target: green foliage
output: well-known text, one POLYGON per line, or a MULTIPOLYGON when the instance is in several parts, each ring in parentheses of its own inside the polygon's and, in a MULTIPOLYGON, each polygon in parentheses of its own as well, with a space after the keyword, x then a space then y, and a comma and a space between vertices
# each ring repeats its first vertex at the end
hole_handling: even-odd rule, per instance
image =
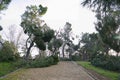
POLYGON ((57 64, 59 61, 58 55, 56 54, 51 56, 52 57, 54 61, 53 60, 53 64, 57 64))
POLYGON ((40 58, 42 59, 38 59, 31 62, 28 66, 29 67, 34 68, 47 67, 50 65, 48 64, 46 59, 44 58, 40 58))
POLYGON ((35 42, 37 46, 40 50, 46 50, 46 46, 44 42, 41 38, 37 37, 35 38, 35 42))
POLYGON ((103 55, 102 54, 97 56, 90 62, 95 66, 100 67, 106 69, 120 72, 120 57, 113 56, 103 55))
POLYGON ((12 63, 17 69, 22 68, 27 66, 29 62, 27 62, 27 61, 23 59, 18 59, 20 60, 15 61, 12 63))
POLYGON ((120 41, 119 40, 114 38, 114 36, 119 35, 120 30, 119 29, 119 24, 120 26, 119 22, 119 18, 117 15, 116 17, 112 15, 112 12, 110 15, 106 15, 105 17, 102 16, 99 20, 98 18, 98 22, 96 24, 96 29, 99 33, 104 43, 107 43, 105 44, 109 45, 109 47, 117 52, 119 52, 120 50, 120 41))
POLYGON ((100 35, 98 33, 94 33, 90 34, 88 33, 84 33, 86 34, 83 34, 81 41, 81 43, 85 44, 80 48, 80 52, 81 52, 84 59, 84 54, 87 58, 88 56, 90 61, 91 60, 98 54, 105 53, 106 55, 109 49, 109 47, 104 44, 101 39, 100 35))
POLYGON ((44 14, 46 13, 47 9, 47 7, 43 7, 42 5, 37 6, 33 5, 35 6, 32 5, 31 6, 27 6, 26 9, 27 9, 23 15, 22 14, 22 19, 21 26, 23 29, 25 34, 28 34, 30 37, 31 34, 35 34, 36 36, 35 32, 36 33, 39 35, 40 33, 38 32, 41 32, 41 26, 42 28, 41 24, 43 23, 43 20, 40 20, 40 17, 44 14))
POLYGON ((1 62, 0 65, 0 76, 6 75, 7 74, 17 69, 15 67, 12 63, 8 62, 10 63, 6 62, 1 62))
POLYGON ((59 56, 53 56, 52 54, 52 56, 44 58, 45 57, 41 58, 43 57, 33 60, 35 61, 31 61, 28 66, 29 67, 35 68, 46 67, 57 64, 59 62, 58 57, 59 56))
POLYGON ((104 12, 108 11, 112 9, 118 9, 120 6, 120 0, 84 0, 82 3, 83 6, 88 6, 88 7, 93 9, 97 11, 100 10, 98 11, 103 11, 104 12))
POLYGON ((120 80, 120 73, 118 79, 119 80, 120 80))
POLYGON ((101 37, 103 42, 109 46, 109 47, 117 52, 119 52, 120 50, 120 43, 119 39, 115 39, 114 37, 119 35, 120 29, 119 31, 120 22, 119 24, 120 20, 120 8, 119 10, 120 4, 120 0, 84 0, 82 4, 84 5, 82 6, 87 6, 95 10, 97 19, 97 22, 95 26, 96 26, 96 29, 99 33, 101 37))
POLYGON ((48 49, 52 51, 55 51, 52 49, 58 49, 62 46, 63 42, 63 41, 64 40, 60 39, 53 38, 48 44, 48 49))
POLYGON ((12 0, 0 0, 0 11, 6 9, 11 1, 12 0))
POLYGON ((39 5, 39 13, 40 15, 44 15, 46 13, 47 9, 47 7, 43 7, 42 5, 39 5))
POLYGON ((19 54, 15 53, 16 52, 16 48, 13 43, 10 43, 7 41, 3 43, 3 47, 2 48, 0 51, 0 62, 7 61, 5 62, 14 61, 19 58, 19 54))
MULTIPOLYGON (((27 66, 27 62, 25 60, 21 59, 18 59, 20 60, 9 62, 1 62, 0 65, 0 77, 10 73, 11 72, 12 72, 22 67, 26 67, 27 66)), ((1 80, 1 79, 0 78, 0 80, 1 80)))
POLYGON ((92 70, 98 73, 111 79, 112 80, 118 80, 119 73, 106 70, 102 69, 98 67, 96 67, 90 64, 92 63, 88 62, 84 62, 78 61, 80 62, 76 62, 85 68, 88 69, 92 70))
POLYGON ((18 69, 19 67, 20 69, 19 65, 15 65, 16 63, 19 64, 17 60, 16 62, 1 62, 0 65, 0 77, 10 73, 11 72, 12 72, 18 69))
POLYGON ((72 55, 71 58, 73 61, 80 61, 81 60, 81 56, 79 55, 72 55))
POLYGON ((23 28, 25 35, 26 33, 29 37, 26 42, 26 46, 28 42, 30 45, 27 50, 26 58, 28 58, 28 57, 30 53, 31 48, 36 44, 36 48, 37 47, 41 50, 46 50, 46 42, 48 42, 52 39, 54 35, 54 31, 47 26, 46 23, 43 22, 45 21, 40 19, 42 15, 44 15, 46 13, 47 9, 47 7, 43 7, 42 5, 37 6, 35 5, 30 5, 32 6, 27 6, 26 9, 25 13, 22 15, 22 19, 21 26, 23 28))
POLYGON ((45 31, 42 38, 44 41, 45 42, 51 42, 49 41, 53 38, 54 34, 54 30, 47 30, 49 31, 45 31))
POLYGON ((61 39, 55 39, 53 44, 54 44, 55 47, 60 48, 62 46, 63 42, 63 40, 61 39))

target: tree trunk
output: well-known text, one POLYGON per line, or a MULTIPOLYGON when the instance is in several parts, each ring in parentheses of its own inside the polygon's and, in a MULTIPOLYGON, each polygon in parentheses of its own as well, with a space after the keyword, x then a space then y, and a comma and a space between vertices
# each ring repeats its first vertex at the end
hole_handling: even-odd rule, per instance
POLYGON ((64 51, 66 44, 67 43, 65 43, 62 48, 63 59, 65 55, 64 52, 64 51))
POLYGON ((3 44, 0 40, 0 43, 3 47, 3 44))
POLYGON ((54 56, 57 50, 57 48, 54 48, 53 53, 54 56))
POLYGON ((32 41, 28 49, 27 48, 27 52, 25 58, 27 61, 30 53, 30 51, 31 49, 34 44, 34 41, 32 41))

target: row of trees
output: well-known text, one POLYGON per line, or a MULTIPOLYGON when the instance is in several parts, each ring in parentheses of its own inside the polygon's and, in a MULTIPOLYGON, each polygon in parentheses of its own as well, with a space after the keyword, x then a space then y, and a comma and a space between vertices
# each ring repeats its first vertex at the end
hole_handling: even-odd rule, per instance
POLYGON ((120 8, 119 10, 120 5, 120 1, 118 0, 84 0, 82 4, 83 6, 87 6, 93 10, 96 14, 97 22, 95 23, 95 27, 98 32, 99 33, 94 33, 90 34, 86 33, 82 36, 82 38, 81 42, 83 45, 80 50, 81 51, 83 56, 83 60, 90 60, 93 65, 101 67, 106 69, 120 71, 120 59, 119 55, 120 51, 120 37, 119 39, 120 33, 120 8), (109 55, 109 51, 112 50, 116 51, 117 56, 113 56, 109 55))
MULTIPOLYGON (((59 31, 55 31, 53 30, 48 26, 47 25, 44 20, 41 20, 41 17, 46 13, 47 9, 47 7, 43 7, 42 5, 36 6, 37 5, 26 6, 26 11, 24 13, 21 17, 22 18, 21 22, 21 26, 23 30, 23 31, 28 37, 26 41, 22 42, 22 43, 26 42, 25 43, 23 46, 25 54, 24 59, 28 61, 31 55, 31 51, 33 47, 37 47, 35 48, 39 49, 39 57, 41 53, 43 54, 45 54, 41 52, 43 52, 47 49, 51 51, 51 55, 54 56, 55 54, 55 56, 59 54, 60 56, 60 54, 59 50, 62 45, 62 49, 63 57, 65 57, 65 52, 69 52, 70 53, 69 56, 70 57, 74 51, 78 49, 80 42, 78 45, 74 45, 72 41, 73 39, 74 38, 70 36, 72 31, 71 24, 67 22, 66 23, 63 29, 59 31), (67 45, 68 49, 66 51, 66 47, 67 45), (25 48, 24 46, 25 44, 25 48)), ((9 41, 6 41, 5 40, 1 42, 2 46, 1 52, 2 52, 6 55, 0 54, 2 58, 2 56, 6 56, 6 58, 7 60, 7 54, 9 54, 9 51, 3 51, 2 49, 6 50, 5 49, 4 46, 6 43, 7 42, 8 46, 5 47, 10 47, 10 49, 16 48, 15 49, 14 51, 13 49, 11 54, 10 52, 11 57, 12 57, 17 54, 19 57, 20 59, 20 55, 16 53, 18 53, 19 46, 19 42, 20 38, 23 33, 21 31, 18 37, 13 35, 15 30, 13 28, 15 28, 15 27, 11 26, 13 27, 12 29, 11 27, 9 31, 10 35, 6 36, 9 38, 9 41), (17 40, 14 39, 13 37, 17 37, 17 40)), ((7 6, 10 2, 10 0, 2 0, 1 3, 1 8, 4 4, 5 5, 3 9, 2 7, 1 10, 3 10, 7 8, 7 6)), ((12 61, 9 59, 8 59, 7 61, 12 61)), ((0 60, 2 61, 6 61, 6 60, 0 60)), ((2 26, 1 29, 2 31, 2 26)))
POLYGON ((118 0, 113 0, 115 1, 109 0, 111 1, 107 0, 109 1, 103 0, 98 1, 100 0, 84 0, 83 4, 82 2, 83 6, 88 6, 88 7, 93 9, 94 10, 96 14, 97 22, 95 23, 96 29, 99 33, 99 34, 101 37, 102 41, 112 49, 116 51, 118 54, 120 51, 120 39, 117 37, 120 36, 120 25, 119 27, 120 23, 119 24, 120 20, 120 11, 119 9, 120 5, 120 1, 118 0))
MULTIPOLYGON (((65 52, 68 52, 70 60, 74 54, 72 54, 76 51, 78 51, 80 52, 79 56, 81 56, 82 60, 90 60, 94 65, 105 66, 111 65, 113 66, 115 70, 119 70, 119 64, 116 68, 116 64, 114 67, 114 63, 119 63, 119 61, 120 61, 118 56, 120 51, 120 38, 119 40, 120 32, 120 12, 119 8, 120 3, 119 0, 110 1, 102 0, 84 0, 82 4, 84 6, 88 6, 88 7, 93 9, 93 10, 96 14, 97 22, 95 23, 95 27, 98 32, 99 33, 91 33, 93 34, 86 33, 82 35, 82 39, 79 41, 77 45, 74 45, 73 41, 75 37, 71 36, 72 32, 71 24, 67 22, 62 30, 56 31, 52 30, 49 26, 48 27, 44 20, 41 19, 42 16, 46 13, 47 9, 47 7, 43 7, 42 5, 36 6, 35 5, 27 6, 25 11, 21 18, 21 26, 25 34, 29 36, 28 37, 26 41, 24 41, 25 43, 25 57, 24 55, 25 60, 29 61, 29 59, 32 47, 35 47, 39 49, 40 54, 46 50, 47 49, 51 51, 52 59, 51 56, 49 61, 49 59, 45 59, 45 62, 54 61, 53 59, 59 58, 58 57, 60 47, 62 47, 62 53, 63 59, 65 56, 65 52), (112 48, 117 53, 117 57, 109 56, 109 52, 112 48), (84 46, 80 46, 80 42, 82 45, 84 46), (117 62, 113 62, 116 60, 117 60, 117 62), (103 60, 105 62, 102 64, 103 60)), ((14 43, 14 47, 13 45, 14 41, 8 42, 1 42, 0 40, 1 45, 3 46, 0 53, 5 52, 6 47, 12 47, 10 48, 13 52, 13 54, 17 53, 17 50, 13 48, 17 48, 17 47, 14 43), (8 46, 5 45, 7 44, 8 46)), ((2 0, 0 6, 0 10, 3 10, 7 8, 7 6, 10 2, 10 0, 2 0)), ((9 51, 4 54, 8 54, 9 51)), ((2 26, 0 29, 2 30, 2 26)), ((38 62, 40 61, 38 60, 37 60, 38 62)))

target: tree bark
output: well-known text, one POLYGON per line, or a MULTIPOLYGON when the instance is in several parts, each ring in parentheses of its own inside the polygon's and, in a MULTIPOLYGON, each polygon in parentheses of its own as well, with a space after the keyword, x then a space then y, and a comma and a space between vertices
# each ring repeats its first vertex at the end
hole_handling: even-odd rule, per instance
POLYGON ((34 41, 32 41, 28 49, 27 48, 27 52, 25 58, 27 61, 30 53, 30 51, 31 49, 34 44, 34 41))
POLYGON ((63 59, 65 55, 64 52, 64 51, 66 44, 67 43, 65 43, 62 48, 63 59))

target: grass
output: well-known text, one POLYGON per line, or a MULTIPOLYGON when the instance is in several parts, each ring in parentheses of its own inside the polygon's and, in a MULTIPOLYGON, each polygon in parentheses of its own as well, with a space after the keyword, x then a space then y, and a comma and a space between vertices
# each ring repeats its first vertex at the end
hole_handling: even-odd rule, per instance
POLYGON ((22 73, 24 73, 26 71, 26 69, 20 69, 20 70, 17 70, 18 69, 14 63, 16 62, 2 62, 0 63, 0 77, 2 76, 5 76, 4 78, 0 78, 0 80, 19 80, 20 75, 22 75, 22 73), (9 74, 11 72, 15 71, 14 73, 9 74), (17 71, 15 71, 16 69, 17 71), (7 76, 5 76, 6 74, 7 76), (8 74, 8 75, 7 74, 8 74))
POLYGON ((15 70, 15 67, 12 63, 8 62, 10 63, 6 62, 1 62, 0 65, 0 77, 5 75, 15 70))
POLYGON ((119 73, 115 72, 102 69, 91 65, 90 62, 78 61, 77 63, 87 69, 93 70, 94 71, 102 75, 111 79, 112 80, 118 80, 119 73))
POLYGON ((19 78, 24 78, 24 72, 27 70, 25 69, 21 69, 13 73, 8 75, 4 78, 1 78, 0 80, 22 80, 19 78))

